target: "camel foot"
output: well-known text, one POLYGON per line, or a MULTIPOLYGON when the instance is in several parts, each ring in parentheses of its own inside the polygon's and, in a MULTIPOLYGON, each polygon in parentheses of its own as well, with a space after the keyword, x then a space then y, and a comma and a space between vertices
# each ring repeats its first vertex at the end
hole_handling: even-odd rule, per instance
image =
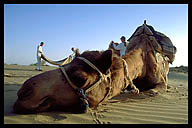
POLYGON ((139 94, 139 90, 132 82, 131 85, 130 85, 132 89, 131 92, 135 94, 139 94))
POLYGON ((155 96, 159 95, 159 92, 158 91, 154 89, 151 89, 147 91, 142 92, 144 93, 144 94, 152 97, 155 96))
POLYGON ((139 89, 137 88, 135 88, 131 90, 131 93, 138 94, 139 94, 139 89))

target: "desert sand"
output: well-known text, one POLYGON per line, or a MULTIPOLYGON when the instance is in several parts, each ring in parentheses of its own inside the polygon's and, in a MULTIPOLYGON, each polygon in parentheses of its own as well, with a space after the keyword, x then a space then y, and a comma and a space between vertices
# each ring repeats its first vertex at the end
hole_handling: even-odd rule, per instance
MULTIPOLYGON (((42 73, 33 69, 36 67, 34 66, 9 65, 5 64, 4 67, 4 124, 188 124, 188 67, 183 67, 171 68, 168 75, 169 83, 167 92, 164 94, 152 97, 145 95, 141 93, 137 95, 128 93, 121 94, 111 99, 108 104, 101 105, 95 109, 89 109, 87 113, 81 114, 76 114, 58 111, 46 112, 34 114, 26 114, 28 115, 21 114, 17 114, 13 113, 13 105, 17 98, 17 92, 24 82, 31 77, 40 73, 42 73)), ((58 67, 46 66, 42 66, 43 72, 57 68, 58 67)))

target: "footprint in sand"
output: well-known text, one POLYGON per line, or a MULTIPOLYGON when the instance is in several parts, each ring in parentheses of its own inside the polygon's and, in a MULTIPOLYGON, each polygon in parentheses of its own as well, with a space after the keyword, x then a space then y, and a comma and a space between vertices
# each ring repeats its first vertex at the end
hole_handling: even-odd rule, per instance
POLYGON ((111 122, 107 121, 102 121, 102 118, 105 118, 104 114, 102 113, 107 112, 107 109, 104 109, 100 111, 94 110, 95 111, 91 110, 90 111, 90 112, 94 122, 97 124, 111 124, 111 122))

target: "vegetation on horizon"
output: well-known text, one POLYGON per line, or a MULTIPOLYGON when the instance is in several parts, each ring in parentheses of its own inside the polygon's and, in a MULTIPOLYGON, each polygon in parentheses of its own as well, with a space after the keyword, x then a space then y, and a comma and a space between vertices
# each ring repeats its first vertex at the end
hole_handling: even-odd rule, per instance
POLYGON ((182 66, 177 67, 179 66, 174 67, 170 67, 169 70, 170 71, 180 72, 187 73, 188 71, 188 66, 186 66, 180 65, 182 66))
MULTIPOLYGON (((42 60, 41 63, 42 66, 50 66, 48 65, 47 65, 45 60, 42 60)), ((31 64, 28 66, 37 66, 37 63, 33 63, 35 64, 31 64)))

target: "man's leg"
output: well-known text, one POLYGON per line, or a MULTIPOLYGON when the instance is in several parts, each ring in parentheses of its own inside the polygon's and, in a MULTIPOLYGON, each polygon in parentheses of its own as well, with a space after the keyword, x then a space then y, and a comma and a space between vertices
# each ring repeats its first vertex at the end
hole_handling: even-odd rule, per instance
POLYGON ((41 66, 41 58, 39 58, 39 71, 42 71, 41 66))
POLYGON ((39 70, 41 70, 41 59, 38 55, 37 58, 37 65, 36 69, 39 70))
POLYGON ((36 70, 39 70, 39 58, 38 60, 39 57, 37 55, 37 59, 36 70))

